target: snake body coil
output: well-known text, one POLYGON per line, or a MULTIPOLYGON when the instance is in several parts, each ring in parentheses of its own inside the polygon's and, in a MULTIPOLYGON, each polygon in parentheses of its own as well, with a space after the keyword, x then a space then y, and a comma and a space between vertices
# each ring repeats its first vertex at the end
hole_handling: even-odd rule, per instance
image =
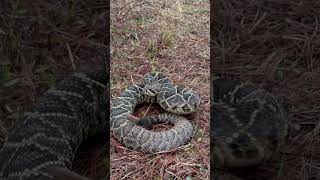
POLYGON ((104 96, 107 80, 107 75, 104 69, 98 72, 76 73, 66 78, 54 87, 48 90, 45 94, 29 111, 25 113, 22 119, 18 120, 10 132, 8 138, 0 152, 0 179, 17 180, 15 179, 32 180, 38 180, 59 179, 62 177, 66 179, 88 179, 68 170, 71 167, 74 156, 79 146, 83 140, 92 135, 105 130, 108 122, 106 119, 107 106, 106 97, 104 96))
POLYGON ((188 120, 177 114, 186 114, 194 112, 199 105, 200 101, 199 96, 192 90, 178 86, 174 86, 167 77, 158 72, 156 73, 148 73, 144 78, 143 83, 130 86, 118 97, 115 100, 111 108, 110 125, 114 135, 119 141, 128 147, 145 152, 154 153, 168 150, 179 147, 189 140, 193 131, 193 126, 188 120), (133 112, 136 106, 141 103, 152 103, 157 102, 161 107, 171 113, 162 114, 145 118, 135 123, 129 120, 128 118, 133 112), (167 122, 172 124, 175 126, 167 131, 155 132, 143 128, 157 122, 167 122))
MULTIPOLYGON (((84 73, 76 73, 65 79, 49 90, 45 94, 12 128, 5 143, 0 151, 0 179, 7 179, 11 180, 20 179, 29 180, 40 179, 57 179, 62 176, 77 179, 87 179, 70 171, 74 156, 81 142, 92 135, 105 130, 107 123, 107 105, 104 93, 107 81, 107 76, 105 71, 84 73)), ((269 158, 276 149, 284 142, 288 132, 288 123, 280 104, 268 93, 249 84, 238 81, 218 78, 214 81, 212 111, 213 112, 211 137, 213 141, 212 148, 213 152, 214 168, 235 167, 242 167, 255 165, 269 158)), ((200 101, 199 97, 194 91, 178 86, 174 86, 168 79, 160 73, 149 73, 144 78, 143 83, 128 87, 114 102, 111 108, 110 125, 114 135, 119 141, 128 147, 146 152, 156 152, 169 150, 180 146, 188 141, 192 134, 193 128, 191 122, 178 114, 187 114, 195 111, 199 105, 200 101), (135 123, 128 119, 138 103, 156 102, 170 113, 144 118, 135 123), (167 131, 157 132, 150 131, 144 128, 158 122, 169 122, 175 126, 167 131)))

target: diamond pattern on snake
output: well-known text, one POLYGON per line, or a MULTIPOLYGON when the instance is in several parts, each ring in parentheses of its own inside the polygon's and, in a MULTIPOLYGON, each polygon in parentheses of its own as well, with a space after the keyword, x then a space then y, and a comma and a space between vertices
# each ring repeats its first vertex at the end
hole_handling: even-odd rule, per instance
POLYGON ((221 177, 234 177, 230 175, 220 175, 221 170, 247 167, 246 168, 255 166, 270 159, 273 154, 278 151, 279 147, 284 144, 288 134, 289 124, 285 113, 279 102, 268 92, 249 83, 236 80, 232 80, 224 78, 213 78, 213 91, 211 109, 213 116, 211 119, 211 131, 210 135, 213 143, 211 145, 211 158, 213 162, 215 177, 217 179, 229 179, 221 177))
POLYGON ((193 113, 197 110, 200 104, 200 97, 196 92, 188 88, 173 84, 162 72, 153 72, 145 74, 142 83, 129 86, 120 96, 115 99, 111 107, 110 126, 114 136, 119 142, 132 149, 142 151, 148 153, 155 153, 169 150, 180 147, 189 141, 193 132, 193 126, 190 121, 182 116, 181 115, 193 113), (128 119, 128 118, 133 112, 136 106, 142 103, 158 103, 167 113, 146 117, 136 122, 136 123, 128 119), (164 131, 156 132, 146 129, 146 127, 159 122, 166 122, 174 125, 171 129, 164 131))
POLYGON ((77 72, 67 77, 46 92, 28 111, 24 113, 24 117, 18 120, 9 132, 7 139, 0 151, 0 180, 45 180, 68 179, 87 180, 89 179, 70 170, 72 166, 72 161, 81 143, 92 135, 106 131, 108 124, 107 114, 108 114, 107 108, 106 85, 108 81, 106 72, 103 68, 102 70, 90 72, 77 72))

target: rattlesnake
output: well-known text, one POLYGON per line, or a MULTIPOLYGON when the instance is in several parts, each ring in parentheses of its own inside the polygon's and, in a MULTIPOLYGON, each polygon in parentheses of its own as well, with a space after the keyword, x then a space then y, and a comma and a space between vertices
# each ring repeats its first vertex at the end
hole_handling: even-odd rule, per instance
POLYGON ((90 136, 106 130, 108 122, 107 117, 108 113, 107 108, 107 98, 105 90, 108 79, 105 69, 95 72, 75 73, 61 81, 54 87, 49 89, 45 94, 28 112, 24 113, 24 117, 16 122, 9 135, 0 152, 0 179, 16 180, 17 179, 29 180, 68 179, 88 179, 68 170, 71 167, 74 156, 81 142, 90 136))
MULTIPOLYGON (((68 77, 49 90, 12 128, 5 143, 0 151, 0 179, 56 179, 60 177, 78 179, 87 179, 69 170, 73 158, 81 142, 89 136, 105 129, 107 125, 107 97, 103 95, 107 81, 107 76, 105 70, 94 72, 76 73, 68 77)), ((213 115, 211 124, 212 156, 214 168, 235 167, 240 167, 256 165, 269 158, 278 147, 283 144, 288 133, 288 122, 280 105, 270 94, 247 83, 219 78, 214 80, 212 111, 213 115)), ((144 78, 144 83, 130 86, 114 102, 111 108, 110 124, 114 135, 120 142, 131 148, 148 152, 155 152, 164 151, 178 147, 191 138, 193 128, 191 123, 183 117, 178 115, 193 112, 198 108, 201 99, 194 91, 178 86, 173 85, 171 81, 160 73, 149 73, 144 78), (156 102, 170 113, 153 116, 142 119, 136 123, 131 122, 128 117, 133 111, 136 105, 143 102, 156 102), (147 126, 160 121, 168 121, 174 124, 173 128, 167 131, 159 132, 152 132, 140 126, 147 126)))
POLYGON ((145 152, 152 153, 166 151, 181 146, 189 140, 193 131, 193 126, 187 119, 179 115, 184 114, 188 114, 196 111, 200 103, 199 95, 193 90, 180 86, 175 86, 162 72, 154 72, 145 74, 142 83, 129 86, 120 96, 115 99, 111 107, 110 124, 113 134, 117 139, 127 147, 145 152), (136 106, 141 103, 152 103, 157 102, 162 108, 168 111, 168 113, 147 117, 142 119, 136 123, 132 122, 128 118, 133 112, 136 106), (151 131, 145 128, 157 122, 167 122, 172 124, 175 126, 169 130, 158 132, 151 131))
MULTIPOLYGON (((224 78, 215 78, 213 81, 213 89, 212 93, 213 101, 211 105, 212 116, 211 123, 211 157, 213 162, 214 173, 219 174, 219 169, 250 167, 254 166, 269 159, 273 153, 277 151, 280 146, 285 143, 289 128, 286 115, 282 107, 270 93, 251 84, 237 80, 232 80, 224 78)), ((215 179, 219 179, 217 175, 215 179)))

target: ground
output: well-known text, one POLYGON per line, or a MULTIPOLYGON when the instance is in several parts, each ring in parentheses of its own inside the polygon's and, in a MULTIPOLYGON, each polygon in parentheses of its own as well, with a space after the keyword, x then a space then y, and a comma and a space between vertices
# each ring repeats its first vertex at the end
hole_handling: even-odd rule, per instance
MULTIPOLYGON (((161 154, 148 154, 128 149, 111 136, 110 159, 111 157, 111 179, 209 179, 209 107, 210 103, 209 34, 209 1, 178 1, 167 0, 163 1, 111 1, 111 14, 111 99, 113 99, 121 93, 124 89, 130 85, 141 82, 143 76, 154 68, 165 73, 174 83, 187 86, 198 92, 201 98, 201 105, 197 113, 190 117, 195 129, 193 137, 189 143, 175 151, 161 154)), ((136 116, 141 117, 152 112, 149 108, 144 106, 137 108, 136 116)), ((156 109, 160 107, 151 107, 151 109, 156 109)))

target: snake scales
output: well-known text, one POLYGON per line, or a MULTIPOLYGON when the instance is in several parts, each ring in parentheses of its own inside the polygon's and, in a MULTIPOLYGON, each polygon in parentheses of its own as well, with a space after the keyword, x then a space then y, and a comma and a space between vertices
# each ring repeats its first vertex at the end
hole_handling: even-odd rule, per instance
MULTIPOLYGON (((106 115, 106 99, 103 95, 107 81, 107 76, 105 71, 76 73, 68 77, 49 90, 45 94, 14 126, 8 136, 7 140, 0 151, 0 179, 58 179, 62 176, 66 179, 87 179, 69 170, 75 153, 82 141, 91 135, 103 130, 107 126, 106 115)), ((222 78, 214 80, 212 111, 213 115, 211 138, 215 142, 211 145, 213 152, 214 168, 238 167, 255 165, 269 158, 274 151, 283 143, 288 132, 288 124, 281 107, 270 94, 249 84, 222 78)), ((175 115, 193 112, 199 105, 199 98, 194 91, 178 86, 174 86, 168 79, 159 73, 145 75, 143 83, 131 86, 118 97, 113 104, 110 118, 111 128, 116 138, 128 147, 148 152, 156 152, 168 150, 179 146, 187 141, 192 133, 192 124, 181 116, 175 115), (128 120, 128 116, 132 113, 136 105, 145 102, 157 102, 171 113, 148 117, 134 123, 128 120), (168 121, 175 125, 172 129, 162 132, 153 132, 143 128, 160 121, 168 121)))
POLYGON ((159 72, 154 73, 149 73, 144 76, 143 83, 132 85, 125 90, 120 96, 116 98, 111 108, 110 125, 114 136, 127 147, 149 153, 154 153, 168 150, 179 147, 188 141, 192 135, 193 129, 192 124, 186 119, 180 115, 195 112, 200 103, 200 98, 193 90, 180 86, 176 86, 165 76, 159 72), (148 117, 142 119, 136 123, 132 122, 128 118, 133 112, 136 106, 141 103, 153 103, 156 102, 169 113, 162 114, 148 117), (175 126, 169 130, 158 132, 151 131, 145 128, 157 122, 167 122, 175 126))
POLYGON ((7 139, 0 152, 0 179, 17 180, 15 179, 32 180, 65 179, 74 179, 83 180, 88 179, 69 170, 71 167, 74 156, 81 142, 90 136, 106 130, 108 121, 106 120, 107 116, 107 97, 104 95, 107 82, 107 75, 105 70, 94 72, 76 73, 66 78, 60 82, 54 87, 48 90, 45 94, 29 111, 25 113, 23 118, 18 120, 10 132, 7 139))
POLYGON ((213 163, 215 179, 228 179, 227 176, 231 176, 233 180, 237 178, 229 174, 219 176, 222 169, 232 169, 244 167, 251 167, 269 159, 285 141, 288 134, 288 124, 286 116, 281 106, 272 95, 267 92, 248 83, 237 80, 231 80, 224 78, 215 78, 213 81, 213 100, 211 110, 213 115, 211 123, 211 137, 212 141, 211 148, 211 156, 213 163))

